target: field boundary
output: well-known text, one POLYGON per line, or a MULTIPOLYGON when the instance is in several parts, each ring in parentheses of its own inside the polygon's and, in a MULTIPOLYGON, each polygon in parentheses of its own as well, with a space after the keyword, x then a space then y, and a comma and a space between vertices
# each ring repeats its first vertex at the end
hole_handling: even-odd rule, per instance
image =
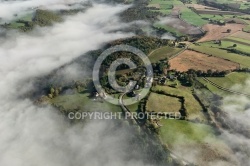
POLYGON ((225 38, 222 40, 226 41, 233 42, 244 45, 250 46, 250 44, 248 43, 247 43, 240 41, 235 40, 233 39, 225 38))
POLYGON ((210 83, 212 85, 219 89, 227 92, 232 93, 237 95, 250 97, 250 94, 247 94, 235 91, 221 86, 208 79, 204 77, 202 77, 205 81, 210 83))

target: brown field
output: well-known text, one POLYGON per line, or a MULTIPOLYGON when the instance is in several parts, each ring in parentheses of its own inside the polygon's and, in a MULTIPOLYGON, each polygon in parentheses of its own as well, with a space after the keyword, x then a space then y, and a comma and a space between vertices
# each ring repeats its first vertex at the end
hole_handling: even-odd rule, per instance
POLYGON ((203 26, 203 30, 207 31, 207 34, 197 42, 201 42, 215 40, 219 40, 223 38, 231 35, 237 32, 242 31, 242 28, 246 27, 244 26, 246 25, 238 24, 227 24, 223 26, 211 24, 206 24, 208 25, 203 26), (227 33, 227 29, 231 29, 231 32, 229 33, 227 33))
POLYGON ((238 31, 240 32, 237 32, 231 35, 233 37, 239 38, 247 40, 250 40, 250 34, 242 31, 238 31))
POLYGON ((219 10, 219 9, 211 7, 198 4, 186 4, 187 7, 192 7, 198 10, 201 9, 214 10, 219 10))
POLYGON ((220 58, 206 55, 206 54, 199 53, 194 51, 187 50, 183 52, 183 53, 176 57, 170 60, 171 69, 175 69, 179 71, 187 71, 188 69, 192 69, 206 71, 209 69, 221 71, 237 69, 235 68, 239 67, 239 64, 220 58))

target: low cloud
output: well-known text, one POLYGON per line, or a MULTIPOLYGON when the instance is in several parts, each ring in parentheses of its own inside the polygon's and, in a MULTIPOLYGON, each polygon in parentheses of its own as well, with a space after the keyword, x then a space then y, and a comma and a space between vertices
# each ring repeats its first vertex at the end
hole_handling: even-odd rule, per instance
MULTIPOLYGON (((214 138, 213 133, 210 137, 209 135, 203 138, 201 142, 196 142, 192 139, 188 141, 188 137, 180 135, 176 141, 181 142, 185 142, 189 141, 191 143, 179 143, 173 146, 173 151, 180 156, 181 156, 188 161, 198 165, 219 166, 243 166, 250 165, 250 125, 249 121, 250 117, 250 110, 249 97, 236 95, 232 95, 228 94, 228 95, 224 97, 221 103, 221 112, 216 115, 216 123, 219 131, 214 138)), ((249 79, 239 84, 235 85, 230 89, 247 94, 250 94, 250 83, 249 79)), ((186 128, 191 127, 191 133, 195 132, 196 128, 187 125, 186 128)), ((209 113, 212 115, 212 112, 209 113)))
POLYGON ((87 2, 87 0, 79 0, 81 1, 75 0, 29 0, 14 0, 16 1, 10 0, 0 0, 0 17, 2 20, 3 21, 9 21, 15 19, 16 16, 14 15, 18 14, 20 16, 30 13, 32 13, 33 10, 37 8, 50 9, 56 10, 57 9, 62 9, 67 10, 81 7, 81 3, 87 2))
POLYGON ((12 87, 10 88, 5 88, 6 91, 2 91, 1 97, 8 95, 11 96, 16 93, 15 85, 20 85, 20 81, 46 74, 90 50, 93 50, 98 48, 105 42, 133 35, 131 34, 126 34, 119 32, 111 32, 123 25, 115 15, 125 8, 121 6, 112 7, 110 6, 98 4, 91 8, 84 13, 79 14, 73 17, 67 17, 65 22, 60 24, 56 24, 52 27, 46 28, 38 28, 29 34, 14 32, 7 34, 7 37, 0 39, 1 46, 0 51, 1 58, 0 67, 1 73, 0 77, 1 77, 0 85, 3 87, 12 87))
MULTIPOLYGON (((38 27, 30 33, 21 33, 14 31, 7 32, 5 36, 0 39, 0 84, 1 88, 0 101, 1 106, 0 111, 0 129, 1 133, 0 142, 0 165, 9 166, 31 166, 35 165, 40 166, 62 166, 77 165, 110 166, 138 166, 147 165, 140 159, 141 155, 137 154, 132 157, 127 155, 132 153, 128 151, 129 144, 126 142, 129 136, 123 129, 119 130, 111 130, 115 127, 113 122, 108 122, 97 121, 86 124, 81 123, 73 125, 68 122, 65 117, 49 106, 41 108, 34 105, 29 99, 17 97, 37 87, 32 83, 35 78, 45 75, 89 51, 101 47, 103 43, 113 40, 134 35, 129 33, 125 34, 116 30, 124 26, 116 15, 120 12, 126 9, 126 6, 110 6, 103 4, 95 4, 84 13, 80 13, 74 16, 66 17, 64 22, 51 27, 43 28, 38 27)), ((52 1, 34 1, 13 1, 9 2, 1 1, 0 11, 11 9, 5 5, 10 2, 13 8, 10 12, 15 13, 22 9, 19 5, 29 4, 34 2, 34 5, 26 5, 25 8, 42 5, 46 2, 48 6, 52 1)), ((78 71, 77 63, 65 68, 57 74, 71 79, 79 76, 79 72, 84 74, 88 71, 78 71)), ((56 5, 60 1, 53 1, 56 5)))
MULTIPOLYGON (((229 126, 229 129, 223 131, 221 138, 225 140, 232 149, 234 150, 235 154, 241 165, 250 165, 250 125, 249 121, 250 117, 250 108, 249 101, 250 101, 248 97, 243 96, 229 95, 231 96, 228 96, 224 99, 223 110, 227 113, 227 117, 224 119, 226 124, 229 126)), ((250 94, 249 92, 250 86, 250 82, 248 79, 246 82, 240 85, 236 85, 231 88, 240 92, 244 92, 246 94, 250 94)))
MULTIPOLYGON (((126 140, 129 136, 125 129, 115 130, 115 124, 110 121, 109 122, 99 121, 92 122, 84 125, 80 123, 77 125, 71 125, 64 119, 63 115, 57 114, 57 111, 50 108, 38 108, 32 105, 31 101, 22 101, 18 102, 15 102, 15 107, 11 106, 10 110, 5 106, 6 111, 1 111, 0 115, 2 119, 0 123, 1 135, 0 141, 1 145, 0 150, 0 164, 7 166, 19 166, 23 165, 30 166, 34 165, 41 166, 45 165, 50 166, 65 166, 74 165, 78 166, 82 165, 103 166, 133 166, 144 165, 141 160, 136 160, 133 158, 128 158, 129 154, 126 140)), ((141 155, 138 153, 137 157, 141 155)))

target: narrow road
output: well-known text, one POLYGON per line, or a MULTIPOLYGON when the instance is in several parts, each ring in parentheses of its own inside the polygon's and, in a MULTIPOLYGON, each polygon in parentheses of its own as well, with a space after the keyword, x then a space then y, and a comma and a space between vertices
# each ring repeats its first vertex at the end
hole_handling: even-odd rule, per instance
POLYGON ((176 57, 188 49, 189 45, 185 46, 185 48, 179 52, 171 56, 169 59, 170 60, 176 57))
POLYGON ((134 120, 140 127, 140 123, 137 118, 138 117, 133 116, 133 115, 129 109, 125 106, 123 102, 123 97, 128 93, 126 92, 122 94, 121 94, 119 98, 119 104, 121 107, 127 118, 128 117, 133 121, 134 120))

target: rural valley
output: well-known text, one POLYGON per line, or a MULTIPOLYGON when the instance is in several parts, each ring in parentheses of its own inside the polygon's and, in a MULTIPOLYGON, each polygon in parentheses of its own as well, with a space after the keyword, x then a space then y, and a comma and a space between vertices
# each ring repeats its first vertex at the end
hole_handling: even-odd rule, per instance
POLYGON ((1 97, 1 115, 0 129, 3 133, 0 144, 0 165, 7 166, 35 165, 96 166, 224 166, 250 166, 250 56, 250 1, 244 0, 102 0, 62 1, 58 0, 39 2, 32 0, 0 1, 0 52, 1 62, 0 73, 3 90, 1 97), (99 116, 107 113, 111 115, 103 119, 99 116), (92 115, 97 113, 98 117, 93 119, 92 115), (118 113, 122 117, 113 119, 118 113))

